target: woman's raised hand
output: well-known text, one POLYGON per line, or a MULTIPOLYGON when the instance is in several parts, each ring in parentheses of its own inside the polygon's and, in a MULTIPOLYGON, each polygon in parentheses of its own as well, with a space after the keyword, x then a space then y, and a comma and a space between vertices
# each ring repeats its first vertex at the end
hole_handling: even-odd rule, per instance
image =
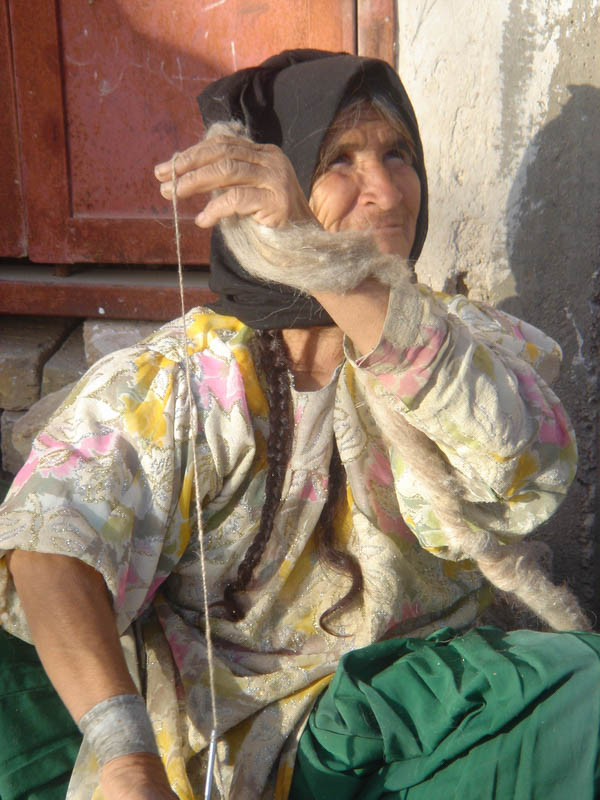
MULTIPOLYGON (((298 222, 315 219, 289 160, 277 145, 258 144, 241 137, 219 135, 194 145, 175 157, 175 172, 177 176, 177 198, 186 198, 216 190, 220 193, 212 198, 195 220, 198 227, 207 228, 213 226, 221 219, 234 215, 253 216, 256 221, 270 227, 280 227, 290 222, 298 222)), ((174 162, 170 160, 155 167, 155 176, 161 183, 160 189, 163 196, 170 199, 173 191, 172 172, 174 162)))

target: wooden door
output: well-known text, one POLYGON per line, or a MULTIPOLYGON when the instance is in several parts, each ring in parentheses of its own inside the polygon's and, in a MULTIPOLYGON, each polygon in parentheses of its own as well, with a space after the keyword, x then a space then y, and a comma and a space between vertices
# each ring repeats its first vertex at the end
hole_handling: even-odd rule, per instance
MULTIPOLYGON (((282 48, 303 46, 355 51, 355 0, 131 0, 12 0, 11 8, 23 154, 27 165, 25 185, 28 221, 28 256, 35 262, 172 263, 174 259, 170 207, 159 195, 152 173, 153 164, 199 139, 203 132, 195 97, 208 82, 233 70, 256 63, 282 48)), ((197 203, 182 207, 184 260, 188 263, 207 261, 207 234, 195 229, 190 220, 197 203)))
MULTIPOLYGON (((0 190, 9 201, 0 212, 0 256, 28 256, 29 260, 0 263, 0 313, 99 316, 122 318, 170 319, 179 313, 176 277, 167 266, 175 261, 171 208, 158 193, 151 166, 194 142, 203 132, 195 97, 209 81, 240 67, 251 65, 284 48, 311 47, 373 55, 394 62, 395 0, 0 0, 0 34, 3 46, 0 71, 10 111, 0 126, 1 159, 0 190)), ((192 218, 199 205, 198 199, 181 204, 184 263, 198 265, 208 262, 208 234, 194 227, 192 218)), ((205 273, 197 272, 188 277, 188 300, 196 305, 209 299, 205 273)))
POLYGON ((0 114, 0 150, 2 167, 0 171, 0 256, 25 256, 27 250, 21 168, 16 101, 14 87, 14 72, 7 0, 0 0, 0 81, 2 101, 2 110, 0 114))

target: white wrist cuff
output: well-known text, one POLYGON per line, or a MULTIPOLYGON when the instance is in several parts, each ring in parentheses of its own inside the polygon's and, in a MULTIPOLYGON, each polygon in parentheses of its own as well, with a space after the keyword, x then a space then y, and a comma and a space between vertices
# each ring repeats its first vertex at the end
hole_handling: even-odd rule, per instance
POLYGON ((83 715, 79 721, 78 726, 93 750, 101 768, 112 759, 132 753, 149 753, 158 754, 155 738, 143 698, 134 694, 125 694, 106 699, 97 704, 83 715))

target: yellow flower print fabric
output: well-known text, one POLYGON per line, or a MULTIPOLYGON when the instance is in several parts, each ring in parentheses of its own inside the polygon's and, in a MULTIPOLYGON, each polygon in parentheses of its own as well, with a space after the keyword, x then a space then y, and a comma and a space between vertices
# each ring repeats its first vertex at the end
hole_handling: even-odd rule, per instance
MULTIPOLYGON (((472 523, 509 540, 526 533, 552 514, 574 473, 575 449, 567 417, 542 376, 552 380, 560 362, 559 348, 538 331, 495 311, 418 287, 399 297, 393 293, 381 342, 373 352, 359 359, 347 342, 347 358, 328 386, 309 394, 292 390, 294 443, 270 542, 246 593, 247 617, 237 624, 224 620, 220 600, 257 530, 264 501, 268 417, 263 375, 257 373, 253 351, 254 332, 235 319, 196 308, 187 317, 193 398, 188 398, 181 356, 181 321, 174 321, 137 346, 110 355, 91 368, 38 438, 0 513, 0 553, 17 548, 74 556, 101 572, 112 595, 120 634, 136 627, 149 711, 168 774, 179 798, 200 797, 211 721, 199 543, 202 535, 206 554, 207 587, 214 638, 219 732, 217 784, 229 799, 286 798, 297 740, 309 710, 330 679, 343 652, 399 634, 425 635, 444 625, 470 626, 490 597, 473 565, 443 560, 444 537, 410 473, 386 444, 372 416, 365 387, 372 383, 393 409, 431 437, 470 483, 472 523), (360 601, 333 619, 342 637, 328 634, 319 627, 319 616, 347 591, 349 580, 322 565, 316 555, 313 536, 327 495, 329 466, 334 436, 347 474, 347 489, 337 508, 337 537, 360 561, 366 586, 360 601), (196 508, 193 489, 192 447, 199 463, 201 509, 196 508)), ((95 760, 84 742, 68 791, 71 800, 101 799, 95 760)), ((0 613, 7 630, 28 640, 29 634, 15 590, 0 557, 0 613)))

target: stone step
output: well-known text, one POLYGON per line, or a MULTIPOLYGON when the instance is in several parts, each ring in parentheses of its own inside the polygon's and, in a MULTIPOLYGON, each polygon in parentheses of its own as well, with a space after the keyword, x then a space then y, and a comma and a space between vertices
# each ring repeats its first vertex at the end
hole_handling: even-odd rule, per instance
POLYGON ((20 316, 0 316, 0 409, 15 411, 27 409, 40 398, 43 365, 61 345, 75 325, 76 320, 63 318, 20 316))

